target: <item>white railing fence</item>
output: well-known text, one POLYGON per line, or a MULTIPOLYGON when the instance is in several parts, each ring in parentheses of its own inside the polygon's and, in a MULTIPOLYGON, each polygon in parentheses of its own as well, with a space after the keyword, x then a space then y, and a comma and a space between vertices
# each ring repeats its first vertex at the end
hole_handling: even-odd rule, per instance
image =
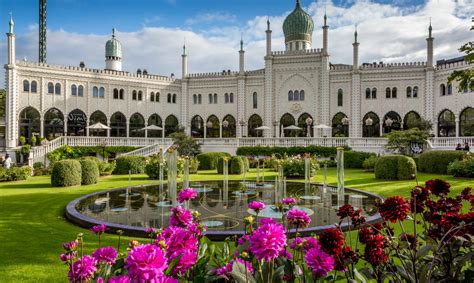
POLYGON ((149 146, 143 147, 127 153, 120 154, 120 156, 148 156, 159 153, 161 148, 163 148, 163 152, 166 153, 168 149, 172 146, 172 142, 170 141, 171 142, 167 142, 163 143, 165 144, 159 143, 149 146))

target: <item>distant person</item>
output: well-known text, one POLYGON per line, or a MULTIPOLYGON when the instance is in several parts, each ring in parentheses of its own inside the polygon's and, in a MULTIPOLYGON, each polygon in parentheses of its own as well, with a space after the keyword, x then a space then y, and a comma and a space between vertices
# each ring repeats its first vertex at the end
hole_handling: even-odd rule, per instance
POLYGON ((456 150, 463 150, 462 145, 461 147, 461 143, 458 143, 455 149, 456 150))
POLYGON ((6 154, 5 157, 5 161, 4 159, 3 166, 7 169, 9 169, 11 166, 11 162, 12 162, 10 157, 9 154, 6 154))
POLYGON ((470 150, 470 148, 468 142, 465 142, 464 149, 464 150, 469 152, 470 150))

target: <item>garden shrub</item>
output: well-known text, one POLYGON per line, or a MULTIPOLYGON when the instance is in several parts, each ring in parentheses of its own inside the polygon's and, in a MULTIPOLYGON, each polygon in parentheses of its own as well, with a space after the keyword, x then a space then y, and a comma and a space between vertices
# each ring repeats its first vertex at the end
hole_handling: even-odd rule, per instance
POLYGON ((455 177, 463 177, 474 178, 474 158, 471 154, 466 154, 464 158, 461 160, 456 160, 452 162, 448 165, 447 173, 452 175, 455 177))
POLYGON ((87 156, 99 154, 102 155, 103 153, 106 158, 112 154, 123 153, 129 152, 137 149, 140 147, 126 146, 109 146, 105 147, 105 152, 103 146, 77 146, 73 147, 68 145, 65 145, 47 154, 48 159, 52 162, 67 159, 75 159, 87 156))
POLYGON ((241 156, 232 156, 230 160, 230 168, 229 173, 232 174, 243 174, 245 171, 246 173, 246 168, 247 168, 244 160, 246 159, 245 157, 241 156))
MULTIPOLYGON (((283 175, 286 177, 303 178, 305 177, 305 158, 300 156, 296 156, 288 157, 287 156, 280 160, 283 171, 283 175)), ((319 164, 315 159, 311 158, 311 166, 310 170, 311 176, 314 176, 319 168, 319 164)), ((277 168, 274 169, 277 170, 277 168)))
POLYGON ((110 163, 106 161, 101 162, 100 161, 98 165, 99 171, 100 176, 104 176, 111 175, 115 169, 116 165, 116 161, 115 160, 111 162, 110 163))
POLYGON ((364 160, 362 167, 366 170, 364 171, 370 172, 374 172, 375 165, 378 158, 374 155, 364 160))
MULTIPOLYGON (((194 174, 198 172, 199 166, 199 160, 195 157, 190 157, 189 160, 189 172, 190 174, 194 174)), ((178 168, 180 167, 179 163, 182 162, 183 162, 183 171, 184 169, 184 157, 179 159, 183 159, 181 162, 178 158, 178 168)))
MULTIPOLYGON (((145 169, 145 173, 147 174, 150 179, 159 179, 159 164, 161 159, 160 154, 156 154, 147 158, 145 169)), ((199 162, 195 156, 189 160, 189 173, 192 174, 197 173, 199 164, 199 162)), ((184 174, 185 157, 178 157, 177 162, 177 173, 179 177, 184 174)), ((163 177, 166 178, 168 173, 167 162, 166 157, 163 163, 163 177)))
POLYGON ((52 170, 51 177, 51 185, 54 187, 64 187, 71 186, 80 185, 82 180, 82 176, 81 163, 76 160, 62 160, 55 163, 52 170))
POLYGON ((420 172, 442 174, 446 174, 448 166, 451 162, 462 159, 465 153, 464 151, 447 150, 443 151, 432 151, 426 152, 421 154, 419 158, 418 164, 420 172))
POLYGON ((99 169, 97 163, 97 162, 92 159, 88 158, 84 158, 79 160, 79 161, 81 165, 81 177, 82 179, 81 184, 84 185, 88 185, 97 183, 99 176, 99 169))
POLYGON ((414 179, 416 175, 416 165, 414 161, 411 157, 400 155, 386 155, 378 158, 375 164, 374 172, 377 179, 398 180, 405 180, 414 179))
POLYGON ((199 162, 199 170, 213 170, 217 168, 217 164, 219 159, 225 157, 231 158, 230 157, 232 156, 228 153, 222 152, 210 152, 206 153, 202 153, 196 156, 199 162))
MULTIPOLYGON (((330 157, 335 156, 337 151, 336 147, 330 147, 316 146, 313 145, 305 147, 301 146, 293 147, 269 147, 265 146, 245 147, 239 147, 236 153, 237 155, 252 156, 267 156, 278 155, 282 156, 286 155, 290 156, 299 155, 310 154, 323 157, 330 157)), ((350 150, 350 148, 345 145, 344 150, 350 150)))
POLYGON ((12 167, 8 169, 3 168, 6 170, 2 173, 3 175, 3 180, 8 181, 12 181, 27 180, 32 174, 32 168, 28 166, 24 166, 20 167, 12 167))
POLYGON ((327 167, 337 167, 337 162, 333 159, 325 159, 327 160, 322 160, 318 161, 318 162, 320 166, 321 167, 323 167, 326 163, 327 167))
POLYGON ((128 174, 130 169, 132 175, 133 174, 140 174, 145 172, 145 164, 146 158, 143 156, 121 156, 116 159, 116 167, 114 171, 113 170, 113 174, 128 174))
POLYGON ((219 157, 216 167, 218 175, 219 174, 223 174, 223 168, 224 162, 224 158, 228 158, 228 171, 230 175, 231 159, 231 157, 221 157, 220 159, 219 157))
POLYGON ((372 156, 377 156, 373 153, 364 152, 352 151, 347 151, 345 152, 344 153, 344 167, 347 168, 355 168, 360 169, 364 168, 363 166, 363 162, 367 159, 372 156))

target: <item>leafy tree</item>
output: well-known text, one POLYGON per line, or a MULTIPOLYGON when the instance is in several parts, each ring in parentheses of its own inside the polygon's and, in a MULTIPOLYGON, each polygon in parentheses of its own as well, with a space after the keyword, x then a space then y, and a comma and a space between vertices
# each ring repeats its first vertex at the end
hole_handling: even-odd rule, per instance
POLYGON ((171 134, 170 137, 172 138, 174 145, 178 147, 177 148, 179 155, 186 156, 193 156, 200 153, 201 151, 199 142, 195 139, 185 134, 184 131, 179 131, 171 134))
POLYGON ((403 154, 410 155, 410 145, 413 143, 417 143, 421 145, 425 144, 425 143, 430 136, 429 131, 425 130, 421 130, 417 128, 413 128, 403 131, 394 131, 390 132, 387 136, 388 142, 385 147, 390 150, 403 154))
POLYGON ((427 131, 431 131, 433 127, 433 123, 432 122, 421 117, 409 116, 406 121, 406 125, 407 124, 409 128, 417 128, 421 130, 427 131))
POLYGON ((5 115, 5 105, 6 91, 4 89, 0 89, 0 117, 4 117, 5 115))
MULTIPOLYGON (((458 90, 461 91, 466 90, 464 89, 474 90, 474 68, 469 68, 465 70, 457 70, 452 73, 448 79, 448 83, 455 81, 459 82, 458 90)), ((466 53, 464 60, 469 64, 474 64, 474 42, 470 41, 459 48, 460 52, 466 53)))

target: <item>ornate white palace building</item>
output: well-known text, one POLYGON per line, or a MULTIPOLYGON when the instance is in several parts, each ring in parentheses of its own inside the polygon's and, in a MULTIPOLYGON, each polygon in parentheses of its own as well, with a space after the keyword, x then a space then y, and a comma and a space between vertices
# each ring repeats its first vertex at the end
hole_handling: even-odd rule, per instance
POLYGON ((409 128, 413 122, 422 117, 433 122, 433 134, 438 137, 453 137, 474 136, 474 92, 466 90, 459 91, 456 84, 448 84, 448 76, 455 70, 473 68, 461 59, 433 62, 434 40, 431 27, 427 30, 425 62, 360 64, 357 30, 354 35, 352 64, 330 64, 329 27, 324 16, 322 48, 314 48, 312 38, 314 23, 297 0, 295 10, 284 20, 285 51, 273 51, 271 25, 267 22, 265 68, 258 70, 246 70, 243 42, 238 53, 240 70, 195 74, 189 73, 185 46, 182 55, 182 72, 180 77, 153 75, 144 70, 129 72, 122 70, 122 60, 126 58, 126 49, 123 54, 121 44, 114 32, 105 47, 105 69, 91 69, 84 66, 57 66, 26 61, 16 61, 14 25, 11 20, 8 35, 8 61, 5 66, 7 95, 6 114, 6 148, 18 147, 20 135, 30 138, 33 134, 48 138, 62 136, 141 137, 149 138, 167 136, 181 127, 192 136, 205 139, 255 137, 279 138, 284 137, 316 138, 323 136, 359 138, 380 137, 389 131, 409 128), (87 127, 99 122, 111 128, 98 131, 87 127), (155 129, 143 130, 150 125, 162 127, 165 131, 155 129), (284 129, 293 125, 301 129, 284 129), (323 124, 333 128, 324 131, 323 124), (263 125, 266 130, 255 130, 263 125))

